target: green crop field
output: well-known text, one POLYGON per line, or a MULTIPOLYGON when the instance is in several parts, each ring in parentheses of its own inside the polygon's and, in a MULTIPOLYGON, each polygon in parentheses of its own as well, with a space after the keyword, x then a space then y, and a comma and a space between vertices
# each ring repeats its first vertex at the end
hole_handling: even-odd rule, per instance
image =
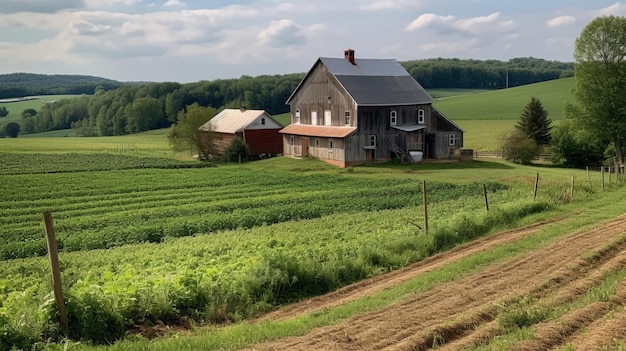
MULTIPOLYGON (((537 201, 532 200, 532 187, 536 169, 497 161, 450 164, 386 165, 339 169, 316 160, 277 158, 240 165, 222 164, 215 167, 199 162, 177 160, 172 154, 162 155, 168 144, 163 131, 139 135, 110 138, 20 138, 2 141, 0 182, 2 216, 0 228, 0 344, 25 348, 59 336, 49 295, 42 221, 43 211, 51 211, 61 252, 64 288, 73 328, 70 337, 102 344, 121 338, 138 324, 175 323, 184 317, 203 323, 242 321, 296 300, 334 290, 341 286, 404 266, 459 243, 526 220, 530 216, 553 216, 568 188, 571 174, 584 179, 584 171, 542 168, 542 184, 537 201), (422 180, 428 182, 431 235, 424 236, 420 217, 422 180), (483 183, 490 194, 491 216, 484 211, 483 183)), ((595 196, 586 186, 581 186, 580 201, 595 196)))

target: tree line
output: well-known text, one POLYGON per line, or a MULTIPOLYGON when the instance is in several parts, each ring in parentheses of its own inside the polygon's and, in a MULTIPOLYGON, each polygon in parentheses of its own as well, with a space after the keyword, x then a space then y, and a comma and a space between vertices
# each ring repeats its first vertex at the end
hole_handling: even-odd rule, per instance
MULTIPOLYGON (((242 76, 236 79, 228 79, 181 84, 174 82, 148 83, 140 85, 123 85, 113 90, 96 89, 95 94, 46 104, 36 115, 23 115, 21 122, 21 133, 33 133, 71 128, 80 136, 104 136, 130 134, 153 129, 168 127, 177 121, 178 113, 193 104, 217 109, 247 107, 253 109, 262 109, 273 115, 288 112, 287 100, 304 76, 304 72, 282 75, 242 76)), ((519 58, 505 62, 494 60, 481 61, 477 60, 441 59, 408 61, 402 63, 409 73, 426 88, 503 88, 507 83, 499 81, 508 74, 508 86, 512 86, 559 78, 570 73, 573 64, 531 58, 519 58)))
POLYGON ((99 77, 83 75, 51 75, 27 73, 11 73, 9 74, 0 74, 0 99, 11 98, 16 98, 37 95, 69 95, 92 94, 97 90, 112 90, 129 83, 124 83, 109 79, 99 77))
POLYGON ((527 58, 516 58, 505 61, 494 60, 452 59, 439 58, 409 61, 401 63, 409 73, 426 89, 449 88, 480 89, 497 89, 517 86, 572 76, 574 75, 574 64, 557 61, 551 61, 529 57, 527 58))

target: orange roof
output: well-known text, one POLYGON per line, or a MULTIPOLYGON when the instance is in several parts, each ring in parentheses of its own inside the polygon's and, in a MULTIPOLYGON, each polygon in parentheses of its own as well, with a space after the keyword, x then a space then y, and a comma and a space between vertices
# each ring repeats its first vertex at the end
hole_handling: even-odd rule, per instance
POLYGON ((343 138, 356 131, 357 127, 345 127, 331 126, 309 125, 295 124, 291 124, 279 131, 280 133, 306 136, 325 137, 343 138))

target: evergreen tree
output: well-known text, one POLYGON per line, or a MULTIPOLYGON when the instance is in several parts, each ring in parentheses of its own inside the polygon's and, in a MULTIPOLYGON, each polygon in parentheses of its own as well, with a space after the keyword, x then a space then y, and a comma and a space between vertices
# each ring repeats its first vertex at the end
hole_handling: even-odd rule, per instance
POLYGON ((530 102, 526 105, 518 123, 516 127, 517 130, 529 139, 534 141, 537 146, 544 146, 550 144, 551 136, 551 121, 547 116, 547 111, 545 111, 540 101, 534 97, 532 97, 530 102))

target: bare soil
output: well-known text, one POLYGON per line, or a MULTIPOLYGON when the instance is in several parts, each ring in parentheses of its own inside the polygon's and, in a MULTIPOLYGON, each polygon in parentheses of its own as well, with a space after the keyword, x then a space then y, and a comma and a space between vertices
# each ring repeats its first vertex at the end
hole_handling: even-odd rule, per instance
MULTIPOLYGON (((487 343, 504 331, 498 320, 509 309, 531 300, 532 308, 551 310, 576 300, 598 285, 603 278, 626 267, 626 214, 609 222, 562 237, 547 246, 493 265, 456 281, 440 284, 426 291, 416 293, 383 309, 360 314, 345 320, 337 325, 317 328, 304 335, 252 345, 249 350, 457 350, 487 343)), ((534 339, 519 342, 508 347, 515 350, 547 350, 565 346, 578 350, 598 350, 615 348, 616 339, 626 339, 626 282, 622 282, 616 293, 606 301, 595 302, 564 312, 561 316, 536 323, 534 339)), ((374 294, 427 272, 480 252, 508 243, 514 242, 547 226, 559 225, 560 221, 546 222, 484 238, 394 272, 360 282, 332 293, 292 305, 265 316, 259 320, 283 320, 326 309, 374 294)))

